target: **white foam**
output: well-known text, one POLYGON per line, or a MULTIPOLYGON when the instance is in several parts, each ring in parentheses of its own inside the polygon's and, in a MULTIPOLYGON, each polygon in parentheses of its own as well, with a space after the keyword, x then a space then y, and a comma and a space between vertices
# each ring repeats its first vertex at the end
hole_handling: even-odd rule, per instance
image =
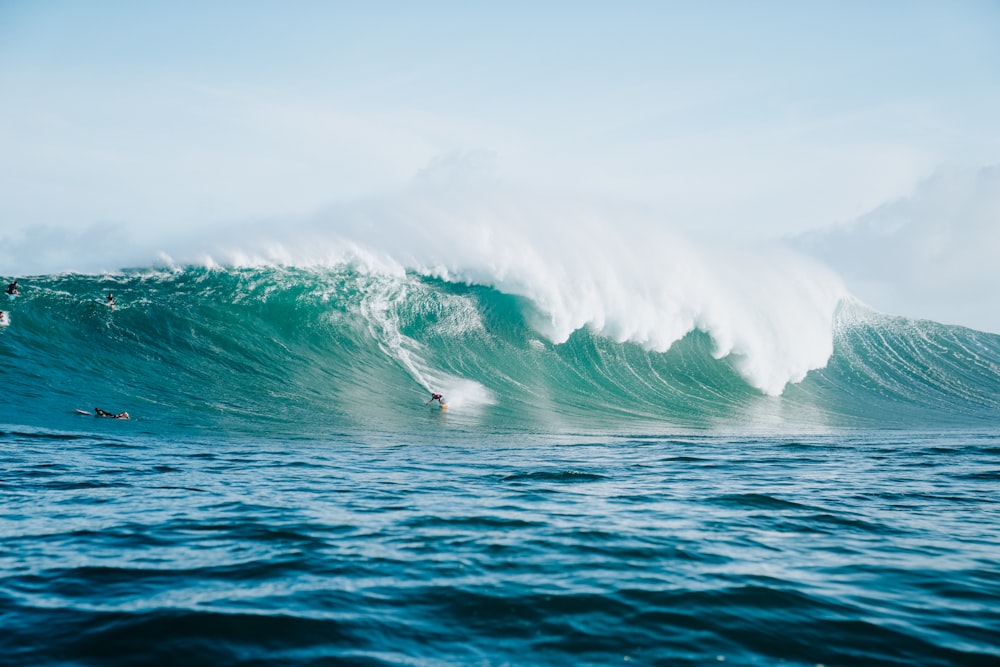
MULTIPOLYGON (((449 281, 485 285, 526 299, 531 305, 530 323, 540 336, 558 345, 582 327, 620 342, 629 342, 662 352, 696 328, 712 336, 716 358, 728 358, 749 384, 768 394, 779 394, 788 383, 801 380, 808 371, 825 365, 832 351, 834 312, 847 293, 838 277, 819 263, 775 244, 748 246, 687 236, 655 216, 621 207, 560 201, 495 189, 461 193, 432 189, 338 206, 312 218, 237 230, 216 240, 205 261, 240 265, 332 266, 347 263, 361 271, 402 277, 407 270, 449 281)), ((447 378, 432 378, 412 358, 416 350, 411 340, 405 344, 384 343, 421 384, 440 387, 447 378)))
POLYGON ((341 236, 353 235, 353 243, 370 249, 367 257, 392 258, 396 265, 445 280, 490 286, 527 299, 532 305, 529 321, 538 334, 555 344, 564 343, 573 332, 584 327, 617 341, 636 343, 650 350, 664 351, 696 328, 708 333, 714 342, 716 358, 728 358, 752 386, 768 394, 779 394, 788 383, 800 381, 808 371, 825 365, 832 351, 834 315, 838 304, 847 294, 840 280, 824 266, 777 244, 744 246, 687 237, 665 224, 630 211, 605 209, 527 198, 516 200, 484 196, 450 201, 448 207, 433 198, 415 196, 351 211, 333 211, 310 225, 311 230, 336 229, 341 236))

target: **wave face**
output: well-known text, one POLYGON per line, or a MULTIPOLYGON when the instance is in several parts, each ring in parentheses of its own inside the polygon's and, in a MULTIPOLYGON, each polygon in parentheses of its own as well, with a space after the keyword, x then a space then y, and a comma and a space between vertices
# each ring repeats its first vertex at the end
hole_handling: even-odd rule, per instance
POLYGON ((99 276, 61 275, 22 279, 22 296, 7 303, 11 324, 0 331, 6 401, 0 407, 3 422, 61 428, 81 427, 73 408, 128 410, 135 421, 152 430, 183 429, 265 433, 318 433, 356 429, 402 431, 447 425, 458 428, 544 432, 638 432, 650 429, 793 430, 983 426, 1000 418, 1000 336, 930 322, 883 316, 845 301, 832 314, 828 363, 785 385, 778 396, 754 380, 789 366, 786 359, 720 353, 720 342, 712 332, 695 328, 662 351, 654 345, 618 340, 591 324, 559 337, 537 323, 547 315, 535 301, 491 287, 405 271, 375 271, 347 263, 322 269, 264 268, 190 268, 169 271, 137 270, 99 276), (424 404, 432 390, 444 393, 450 407, 446 414, 424 404), (114 292, 118 304, 113 310, 102 303, 105 293, 114 292))

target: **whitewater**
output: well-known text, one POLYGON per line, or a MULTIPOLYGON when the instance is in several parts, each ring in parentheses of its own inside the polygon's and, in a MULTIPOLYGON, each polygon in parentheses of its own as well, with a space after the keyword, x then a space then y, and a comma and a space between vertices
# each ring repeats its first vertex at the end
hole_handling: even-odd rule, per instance
POLYGON ((434 198, 414 196, 331 209, 309 219, 255 224, 122 255, 116 267, 66 261, 64 270, 17 274, 21 294, 2 303, 10 322, 0 329, 0 627, 0 662, 13 665, 282 664, 430 665, 703 664, 772 665, 984 665, 1000 663, 997 481, 1000 464, 1000 335, 877 311, 853 297, 830 268, 781 244, 698 238, 640 214, 611 216, 595 207, 471 197, 459 208, 442 209, 434 198), (129 421, 80 415, 95 408, 131 414, 129 421), (447 412, 425 402, 433 391, 446 395, 447 412))

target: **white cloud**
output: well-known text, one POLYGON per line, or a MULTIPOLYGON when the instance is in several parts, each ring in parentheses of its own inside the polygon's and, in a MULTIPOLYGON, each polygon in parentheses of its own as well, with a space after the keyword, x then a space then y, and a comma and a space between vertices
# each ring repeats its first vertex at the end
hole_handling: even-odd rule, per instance
POLYGON ((1000 334, 1000 211, 1000 164, 976 170, 955 168, 940 171, 922 183, 912 195, 876 209, 852 222, 796 237, 793 242, 823 259, 839 272, 856 295, 878 309, 893 313, 965 325, 1000 334))
POLYGON ((15 233, 0 233, 0 264, 13 277, 47 273, 115 271, 124 267, 146 265, 152 253, 149 248, 140 248, 123 225, 107 222, 92 224, 80 230, 65 230, 42 225, 33 226, 15 233))

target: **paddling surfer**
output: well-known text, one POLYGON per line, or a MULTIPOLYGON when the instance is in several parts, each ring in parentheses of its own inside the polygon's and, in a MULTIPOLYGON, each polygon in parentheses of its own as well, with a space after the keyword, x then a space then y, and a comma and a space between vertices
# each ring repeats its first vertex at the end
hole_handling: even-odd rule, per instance
POLYGON ((103 410, 99 408, 95 407, 95 416, 109 418, 126 420, 130 419, 128 412, 123 412, 115 414, 103 410))

